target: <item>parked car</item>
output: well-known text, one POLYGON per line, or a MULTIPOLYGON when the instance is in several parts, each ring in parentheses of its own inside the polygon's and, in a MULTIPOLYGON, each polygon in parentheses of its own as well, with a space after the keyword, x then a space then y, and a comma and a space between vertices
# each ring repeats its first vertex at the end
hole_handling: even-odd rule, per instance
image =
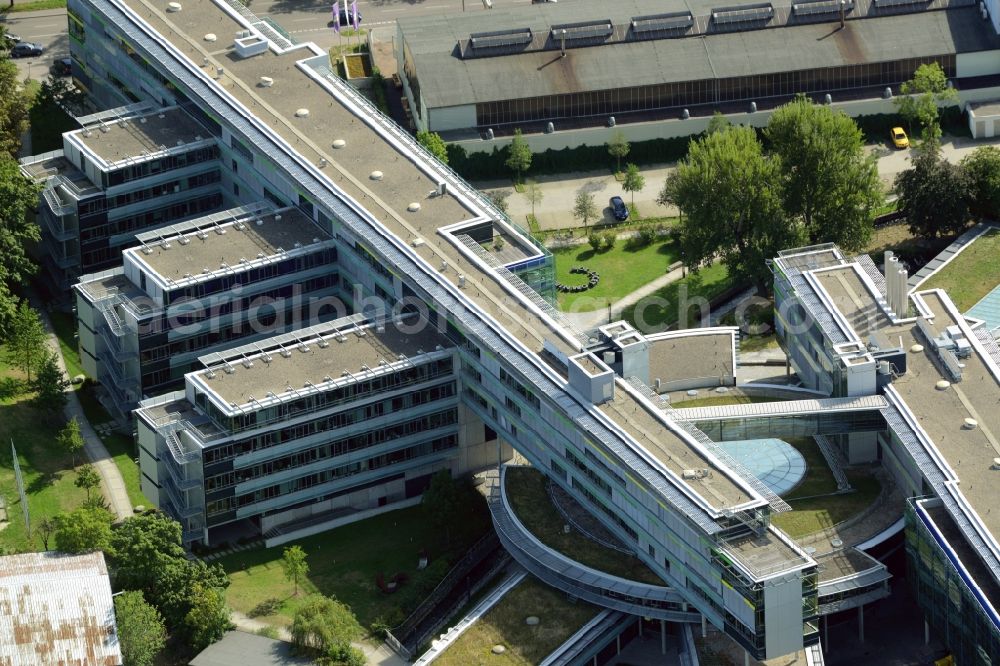
POLYGON ((11 47, 22 40, 18 35, 12 33, 6 32, 3 36, 6 43, 6 46, 11 47))
POLYGON ((614 219, 618 221, 626 221, 629 216, 629 211, 623 200, 620 196, 614 196, 610 198, 610 207, 611 207, 614 219))
MULTIPOLYGON (((352 13, 348 10, 341 7, 339 13, 339 22, 341 26, 352 26, 352 13)), ((362 15, 360 11, 359 11, 357 16, 359 25, 362 21, 362 15)))
POLYGON ((65 58, 56 59, 53 63, 50 69, 51 73, 56 76, 69 76, 72 71, 72 61, 69 57, 65 58))
POLYGON ((39 56, 43 53, 44 49, 40 44, 22 41, 15 44, 11 49, 10 54, 12 58, 39 56))
POLYGON ((900 127, 893 127, 891 131, 891 136, 893 144, 897 149, 904 149, 909 147, 909 142, 906 132, 900 127))

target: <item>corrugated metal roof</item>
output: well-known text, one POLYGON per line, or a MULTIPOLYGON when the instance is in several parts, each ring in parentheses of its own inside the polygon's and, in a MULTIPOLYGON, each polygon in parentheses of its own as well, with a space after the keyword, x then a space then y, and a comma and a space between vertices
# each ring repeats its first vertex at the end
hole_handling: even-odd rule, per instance
POLYGON ((75 664, 90 666, 121 666, 122 660, 116 629, 110 583, 103 553, 75 555, 47 552, 15 555, 0 557, 0 664, 7 666, 29 666, 75 664))

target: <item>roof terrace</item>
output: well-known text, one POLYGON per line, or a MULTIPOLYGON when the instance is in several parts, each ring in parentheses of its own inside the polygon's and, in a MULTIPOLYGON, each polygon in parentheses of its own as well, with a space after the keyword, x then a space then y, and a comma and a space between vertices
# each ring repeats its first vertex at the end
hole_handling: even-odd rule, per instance
POLYGON ((738 333, 731 329, 712 332, 703 332, 700 328, 691 330, 649 337, 650 344, 649 355, 649 375, 651 384, 658 379, 665 383, 683 379, 735 376, 735 361, 734 338, 738 333))
POLYGON ((304 393, 319 390, 325 385, 353 383, 375 375, 412 365, 420 356, 450 347, 450 342, 431 327, 388 322, 382 331, 356 315, 325 324, 320 324, 264 341, 200 358, 207 370, 189 374, 188 378, 216 395, 227 405, 256 408, 272 401, 299 397, 304 393))
POLYGON ((149 115, 103 123, 95 127, 75 131, 71 135, 79 140, 85 148, 109 166, 127 159, 143 158, 189 143, 202 140, 211 135, 205 128, 180 108, 172 107, 149 115))
POLYGON ((291 208, 270 214, 249 216, 246 220, 238 220, 221 224, 215 223, 183 233, 163 236, 158 240, 125 250, 127 256, 170 284, 212 276, 222 271, 229 273, 243 271, 267 261, 282 257, 292 251, 330 240, 330 235, 297 209, 291 208))

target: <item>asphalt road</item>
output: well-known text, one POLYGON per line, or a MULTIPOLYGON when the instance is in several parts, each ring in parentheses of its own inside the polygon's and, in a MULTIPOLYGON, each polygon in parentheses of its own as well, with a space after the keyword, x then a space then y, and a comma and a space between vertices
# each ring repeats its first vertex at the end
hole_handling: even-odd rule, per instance
POLYGON ((17 35, 24 41, 40 43, 44 48, 44 55, 33 58, 14 59, 21 78, 33 78, 41 80, 47 77, 51 63, 58 58, 69 57, 66 10, 61 9, 36 12, 14 13, 3 23, 6 30, 17 35))

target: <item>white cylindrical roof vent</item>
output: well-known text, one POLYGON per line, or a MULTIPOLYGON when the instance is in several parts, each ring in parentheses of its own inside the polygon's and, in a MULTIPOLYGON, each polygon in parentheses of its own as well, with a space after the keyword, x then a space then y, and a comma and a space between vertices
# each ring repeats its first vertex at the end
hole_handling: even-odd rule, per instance
POLYGON ((304 118, 309 116, 309 110, 306 108, 300 108, 295 111, 295 116, 300 118, 304 118))
POLYGON ((337 149, 341 149, 345 147, 347 142, 343 139, 335 139, 332 144, 333 148, 337 149))
POLYGON ((370 172, 370 179, 376 181, 381 181, 384 177, 384 173, 378 170, 370 172))
POLYGON ((182 7, 181 3, 177 2, 169 2, 167 5, 167 12, 177 12, 181 11, 182 7))

